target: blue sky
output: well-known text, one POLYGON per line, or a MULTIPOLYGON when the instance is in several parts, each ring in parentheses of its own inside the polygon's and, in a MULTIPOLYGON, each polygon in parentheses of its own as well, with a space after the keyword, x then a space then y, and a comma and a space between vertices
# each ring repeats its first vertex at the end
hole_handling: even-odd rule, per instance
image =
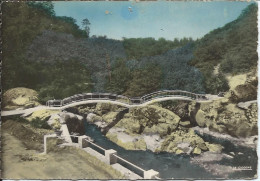
POLYGON ((77 24, 80 26, 83 19, 88 18, 91 24, 90 29, 90 36, 95 35, 105 35, 109 38, 118 39, 122 39, 122 37, 132 38, 143 37, 153 37, 157 39, 161 37, 171 40, 175 38, 191 37, 195 39, 203 36, 212 30, 222 26, 231 21, 236 19, 244 8, 250 4, 247 2, 170 2, 163 1, 151 2, 110 2, 106 1, 98 2, 82 2, 78 1, 64 2, 55 1, 53 5, 57 16, 70 16, 77 20, 77 24))

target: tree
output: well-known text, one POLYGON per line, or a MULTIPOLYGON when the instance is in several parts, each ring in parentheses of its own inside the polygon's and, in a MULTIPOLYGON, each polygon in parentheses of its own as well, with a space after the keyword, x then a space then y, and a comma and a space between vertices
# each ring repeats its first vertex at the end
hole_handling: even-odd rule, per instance
POLYGON ((141 96, 155 91, 159 89, 161 84, 162 74, 161 67, 154 64, 151 64, 146 67, 147 68, 136 70, 133 74, 133 79, 130 84, 125 94, 132 97, 141 96))
POLYGON ((87 35, 87 37, 89 37, 90 31, 90 27, 89 27, 91 24, 87 18, 86 18, 82 20, 82 25, 87 35))
POLYGON ((112 93, 121 94, 126 91, 129 83, 131 79, 131 73, 129 69, 126 65, 124 60, 120 59, 117 59, 114 66, 113 65, 113 70, 111 75, 112 77, 111 81, 107 87, 108 91, 112 93))
POLYGON ((54 6, 52 2, 29 2, 27 3, 30 7, 31 6, 46 12, 48 14, 52 16, 55 16, 54 6))
POLYGON ((229 86, 227 80, 221 71, 218 75, 211 74, 213 73, 210 72, 208 72, 203 76, 206 77, 204 81, 205 85, 206 92, 209 92, 213 94, 218 94, 220 92, 227 92, 225 91, 229 90, 229 86))

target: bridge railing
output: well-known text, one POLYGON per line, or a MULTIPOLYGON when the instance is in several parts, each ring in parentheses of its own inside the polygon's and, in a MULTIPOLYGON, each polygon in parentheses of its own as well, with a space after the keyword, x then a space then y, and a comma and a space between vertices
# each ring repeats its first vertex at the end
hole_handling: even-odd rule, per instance
POLYGON ((76 102, 91 100, 107 100, 119 102, 124 103, 129 105, 140 104, 150 101, 154 99, 168 97, 183 97, 195 100, 205 100, 206 96, 203 94, 197 94, 186 91, 176 90, 161 90, 163 91, 159 91, 148 94, 141 97, 133 98, 129 98, 125 96, 113 94, 105 93, 91 93, 77 94, 69 97, 62 100, 50 100, 46 102, 46 106, 58 107, 70 104, 76 102))
POLYGON ((115 155, 113 156, 117 158, 117 163, 118 163, 131 171, 142 177, 144 177, 144 172, 147 171, 130 162, 117 155, 115 155))
MULTIPOLYGON (((84 141, 88 142, 89 147, 101 154, 104 155, 105 155, 105 151, 107 150, 98 145, 87 139, 84 139, 84 141)), ((71 135, 72 142, 75 143, 79 143, 79 136, 71 135)))
MULTIPOLYGON (((111 150, 107 150, 89 140, 91 138, 86 136, 82 136, 70 135, 73 143, 78 143, 80 148, 89 147, 101 154, 104 155, 109 164, 112 164, 117 163, 143 178, 147 177, 146 176, 145 173, 151 171, 149 170, 147 171, 136 165, 119 156, 115 150, 111 150), (84 144, 83 141, 87 142, 87 144, 84 144), (111 163, 111 158, 113 158, 113 160, 111 163), (105 153, 108 151, 110 154, 105 153), (81 143, 80 141, 81 138, 81 143), (110 152, 112 151, 112 153, 110 152)), ((147 179, 150 179, 155 178, 160 179, 159 177, 159 173, 155 171, 154 170, 155 174, 150 176, 152 177, 147 179)))
POLYGON ((181 96, 182 97, 186 97, 192 99, 197 99, 196 94, 190 92, 177 90, 162 90, 164 91, 159 91, 145 95, 140 98, 143 99, 143 102, 146 102, 154 99, 168 97, 177 97, 181 96))
POLYGON ((86 140, 89 144, 89 147, 93 149, 103 155, 105 155, 105 151, 107 150, 98 145, 90 141, 86 140))

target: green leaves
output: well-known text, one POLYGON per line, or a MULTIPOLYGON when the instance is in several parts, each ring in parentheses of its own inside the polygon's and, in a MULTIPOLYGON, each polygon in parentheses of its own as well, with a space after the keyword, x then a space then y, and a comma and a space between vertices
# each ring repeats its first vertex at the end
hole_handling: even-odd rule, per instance
POLYGON ((220 92, 224 92, 228 90, 229 90, 229 86, 227 81, 225 77, 221 72, 217 75, 215 75, 209 72, 207 72, 205 76, 206 77, 204 81, 206 92, 209 92, 213 94, 218 94, 220 92))
POLYGON ((132 78, 131 72, 130 71, 128 67, 127 69, 126 63, 125 61, 121 59, 117 59, 114 66, 112 68, 112 73, 111 82, 107 84, 107 88, 108 92, 119 94, 123 94, 127 89, 130 82, 132 78))
POLYGON ((87 37, 89 37, 90 29, 90 27, 89 27, 91 23, 90 24, 89 20, 86 18, 82 20, 82 25, 87 35, 87 37))
POLYGON ((123 43, 127 56, 130 59, 138 59, 144 57, 158 55, 162 54, 171 49, 172 49, 185 45, 190 42, 194 41, 190 38, 176 39, 173 41, 166 40, 163 38, 158 38, 160 39, 156 40, 153 38, 124 38, 123 43))
POLYGON ((77 60, 69 60, 65 61, 58 61, 53 63, 52 65, 48 64, 42 67, 40 72, 44 78, 38 82, 37 87, 38 92, 39 90, 39 98, 41 102, 45 102, 46 100, 51 98, 60 99, 71 96, 75 94, 86 92, 91 92, 92 88, 91 80, 89 71, 85 65, 81 63, 77 60))
POLYGON ((49 118, 48 116, 46 119, 42 120, 41 118, 37 117, 31 121, 30 124, 32 127, 39 128, 47 129, 51 129, 52 128, 48 125, 47 121, 49 118))
POLYGON ((204 76, 204 80, 206 91, 209 93, 217 93, 217 91, 223 91, 228 89, 227 82, 223 74, 217 75, 213 75, 213 71, 215 66, 220 65, 220 71, 224 73, 228 73, 235 74, 244 73, 256 68, 258 59, 257 52, 257 4, 251 4, 246 8, 238 19, 232 22, 227 24, 223 27, 215 30, 206 35, 198 42, 197 46, 194 51, 194 57, 190 64, 200 69, 204 76))
POLYGON ((71 34, 77 37, 86 37, 84 31, 79 29, 79 28, 76 24, 74 19, 69 17, 56 17, 54 11, 52 2, 29 2, 27 3, 3 3, 2 9, 3 11, 3 21, 4 27, 2 28, 3 38, 3 72, 2 85, 4 90, 20 86, 24 87, 33 88, 37 87, 42 80, 44 83, 48 74, 44 64, 40 64, 34 61, 28 62, 26 57, 31 56, 26 54, 28 48, 36 36, 41 34, 44 30, 48 30, 71 34))
POLYGON ((125 93, 126 95, 134 97, 141 96, 155 91, 159 89, 161 84, 162 75, 162 71, 160 67, 160 66, 155 65, 151 64, 146 67, 147 68, 136 70, 133 74, 133 78, 129 86, 129 87, 125 93))

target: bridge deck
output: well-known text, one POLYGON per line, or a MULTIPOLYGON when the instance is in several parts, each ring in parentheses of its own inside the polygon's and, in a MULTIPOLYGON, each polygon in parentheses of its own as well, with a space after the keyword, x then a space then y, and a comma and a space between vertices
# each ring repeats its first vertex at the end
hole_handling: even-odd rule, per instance
POLYGON ((108 103, 115 104, 121 106, 130 108, 135 107, 140 107, 155 103, 156 102, 158 102, 170 100, 184 100, 189 101, 204 102, 208 102, 213 100, 194 100, 190 98, 186 97, 176 96, 174 97, 165 97, 153 99, 149 101, 139 104, 129 104, 118 101, 112 100, 90 100, 75 102, 73 102, 64 106, 55 107, 45 106, 39 106, 32 108, 21 110, 17 110, 3 111, 1 112, 1 116, 5 116, 18 115, 26 114, 28 115, 36 111, 41 110, 46 110, 44 109, 51 110, 63 110, 68 108, 86 104, 99 103, 108 103))

